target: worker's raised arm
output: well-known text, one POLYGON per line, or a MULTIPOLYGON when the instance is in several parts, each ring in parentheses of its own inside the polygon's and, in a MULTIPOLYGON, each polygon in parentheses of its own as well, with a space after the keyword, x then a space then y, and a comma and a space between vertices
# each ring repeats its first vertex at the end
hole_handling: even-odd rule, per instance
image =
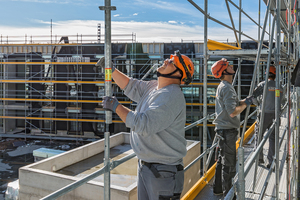
MULTIPOLYGON (((116 68, 113 64, 114 63, 111 63, 111 67, 112 77, 118 86, 123 90, 127 85, 129 81, 129 77, 118 70, 116 68)), ((105 57, 101 57, 95 65, 95 66, 100 67, 103 69, 104 72, 105 68, 105 57)))
POLYGON ((123 90, 127 85, 130 79, 128 76, 121 72, 117 69, 115 69, 112 74, 112 77, 118 86, 123 90))

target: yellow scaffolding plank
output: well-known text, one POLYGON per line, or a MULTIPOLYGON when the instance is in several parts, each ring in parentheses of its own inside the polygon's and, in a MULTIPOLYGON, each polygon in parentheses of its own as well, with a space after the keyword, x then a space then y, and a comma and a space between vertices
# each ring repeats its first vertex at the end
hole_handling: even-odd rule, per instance
POLYGON ((241 49, 241 48, 226 44, 222 43, 212 40, 208 40, 207 42, 207 46, 208 50, 237 50, 241 49))

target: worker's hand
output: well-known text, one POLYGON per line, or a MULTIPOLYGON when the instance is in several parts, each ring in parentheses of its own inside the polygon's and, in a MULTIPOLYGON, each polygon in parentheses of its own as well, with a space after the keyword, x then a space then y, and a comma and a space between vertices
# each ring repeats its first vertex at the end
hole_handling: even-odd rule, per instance
POLYGON ((254 89, 253 94, 252 94, 254 98, 255 98, 263 94, 264 87, 261 85, 260 85, 254 89))
POLYGON ((108 96, 104 96, 103 99, 102 105, 105 110, 107 110, 111 111, 116 112, 116 109, 119 104, 119 103, 116 97, 114 96, 110 97, 108 96))
POLYGON ((246 97, 244 102, 248 105, 246 106, 250 106, 252 104, 256 105, 257 106, 258 106, 258 102, 256 98, 253 96, 249 96, 247 97, 246 97))
MULTIPOLYGON (((99 66, 104 69, 105 69, 105 57, 101 57, 97 62, 97 63, 94 65, 98 67, 99 66)), ((114 67, 112 62, 111 64, 112 74, 114 72, 116 68, 115 69, 115 65, 114 67)))

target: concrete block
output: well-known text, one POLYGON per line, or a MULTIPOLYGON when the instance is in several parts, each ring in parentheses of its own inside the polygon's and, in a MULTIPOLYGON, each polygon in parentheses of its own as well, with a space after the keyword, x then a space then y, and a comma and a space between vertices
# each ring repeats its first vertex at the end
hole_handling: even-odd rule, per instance
POLYGON ((68 131, 62 130, 57 130, 57 136, 67 136, 68 135, 67 132, 68 131))
MULTIPOLYGON (((26 166, 19 169, 19 181, 20 185, 19 196, 21 200, 33 200, 43 198, 51 193, 100 169, 104 166, 103 162, 105 141, 102 139, 52 157, 26 166)), ((111 199, 126 200, 137 200, 137 156, 111 170, 111 199)), ((58 198, 58 200, 72 199, 89 200, 96 200, 103 199, 104 177, 101 175, 70 192, 58 198)), ((133 153, 129 141, 129 133, 123 132, 110 136, 110 159, 117 160, 133 153)), ((200 161, 196 165, 190 168, 185 174, 185 178, 184 195, 190 188, 200 177, 199 168, 200 170, 200 161)), ((184 160, 184 165, 186 166, 199 155, 201 146, 199 141, 188 141, 187 148, 188 152, 184 160)))
POLYGON ((84 136, 87 137, 93 137, 91 138, 95 137, 94 133, 92 132, 84 132, 84 136))

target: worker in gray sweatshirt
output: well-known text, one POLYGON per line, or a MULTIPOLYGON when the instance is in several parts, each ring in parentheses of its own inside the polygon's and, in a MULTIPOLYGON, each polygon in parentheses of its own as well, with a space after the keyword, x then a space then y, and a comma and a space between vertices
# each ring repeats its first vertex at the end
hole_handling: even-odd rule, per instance
POLYGON ((138 165, 138 181, 137 185, 138 191, 138 200, 145 200, 179 199, 183 188, 184 176, 183 157, 187 154, 186 145, 185 133, 184 129, 186 120, 186 104, 185 99, 179 84, 188 84, 192 81, 192 77, 194 70, 193 62, 186 55, 182 55, 177 50, 170 58, 165 60, 162 66, 157 69, 157 80, 147 81, 143 81, 131 78, 121 72, 113 66, 112 69, 112 77, 116 83, 132 101, 137 102, 137 106, 134 111, 120 104, 116 97, 109 97, 107 96, 103 98, 103 108, 117 113, 127 127, 131 129, 130 140, 132 148, 139 160, 138 165))
MULTIPOLYGON (((262 135, 259 136, 259 127, 261 123, 261 117, 262 108, 261 106, 263 94, 257 97, 259 109, 255 126, 255 130, 256 144, 255 143, 256 148, 257 148, 262 138, 262 136, 266 130, 270 128, 275 118, 275 98, 276 84, 275 80, 276 76, 276 69, 274 66, 270 66, 268 77, 267 86, 266 97, 265 101, 267 102, 265 105, 264 113, 264 117, 262 129, 262 135)), ((272 163, 274 155, 275 155, 275 130, 274 128, 269 137, 269 148, 267 157, 268 161, 268 162, 266 166, 268 169, 272 163)), ((259 157, 259 164, 264 164, 263 153, 263 151, 261 151, 259 157)), ((282 104, 283 102, 283 89, 280 85, 280 100, 282 104)), ((264 88, 264 87, 266 83, 267 82, 263 81, 258 84, 256 88, 260 88, 258 87, 264 88)))
POLYGON ((233 76, 235 72, 232 65, 230 65, 226 58, 222 58, 222 59, 214 63, 211 69, 213 74, 215 78, 219 78, 221 81, 217 88, 216 94, 215 107, 216 117, 214 121, 216 134, 222 138, 219 142, 219 153, 217 161, 214 183, 213 184, 213 193, 216 195, 226 195, 232 186, 232 179, 236 173, 236 144, 238 129, 240 126, 240 121, 238 115, 248 106, 252 104, 254 99, 253 96, 249 96, 245 99, 240 101, 232 84, 233 76))

